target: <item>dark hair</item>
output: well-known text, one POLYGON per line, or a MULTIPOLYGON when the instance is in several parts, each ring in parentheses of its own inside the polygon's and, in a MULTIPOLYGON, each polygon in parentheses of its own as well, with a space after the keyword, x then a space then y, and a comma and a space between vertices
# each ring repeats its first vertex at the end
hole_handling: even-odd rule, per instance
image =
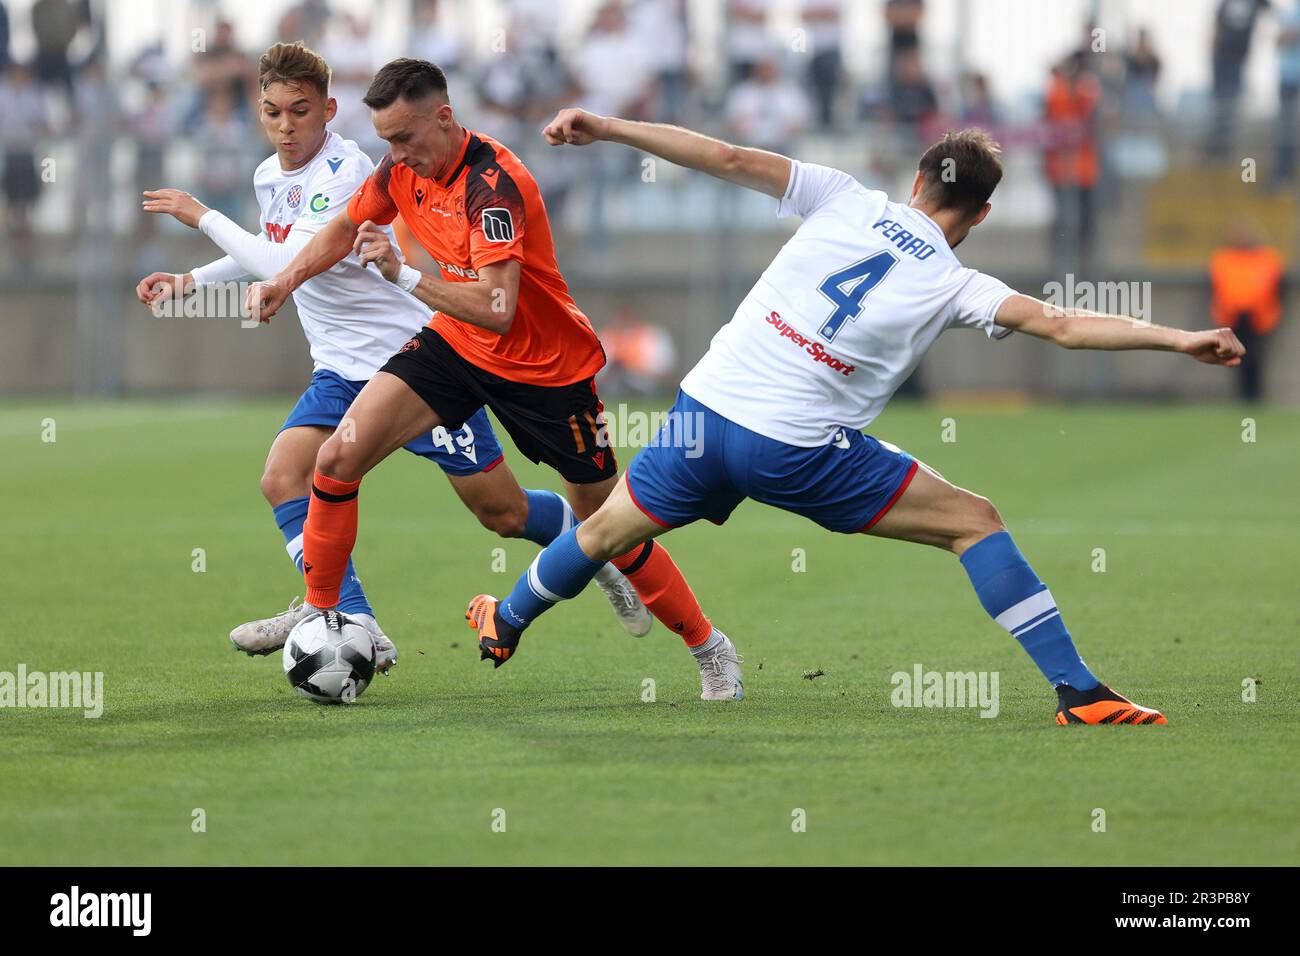
POLYGON ((445 75, 439 67, 428 61, 409 58, 400 58, 390 62, 381 68, 375 76, 363 100, 364 104, 372 109, 383 109, 391 105, 399 98, 409 101, 420 100, 431 94, 437 93, 445 97, 448 89, 445 75))
POLYGON ((323 58, 300 41, 292 43, 275 43, 263 54, 259 62, 259 86, 264 91, 272 84, 277 82, 295 85, 307 84, 316 88, 323 98, 328 96, 331 71, 323 58))
POLYGON ((955 209, 973 216, 985 205, 1002 177, 1001 148, 986 130, 970 128, 957 132, 949 131, 922 156, 918 168, 925 178, 921 193, 926 200, 936 203, 940 209, 955 209))

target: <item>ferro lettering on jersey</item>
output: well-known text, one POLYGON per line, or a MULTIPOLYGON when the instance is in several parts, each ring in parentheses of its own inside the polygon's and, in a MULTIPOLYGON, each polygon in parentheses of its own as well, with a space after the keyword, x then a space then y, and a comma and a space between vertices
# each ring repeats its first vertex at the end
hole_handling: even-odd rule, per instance
POLYGON ((890 219, 882 219, 874 224, 872 228, 881 230, 881 235, 892 242, 903 252, 911 255, 921 261, 927 259, 935 253, 935 247, 905 229, 901 223, 890 219))

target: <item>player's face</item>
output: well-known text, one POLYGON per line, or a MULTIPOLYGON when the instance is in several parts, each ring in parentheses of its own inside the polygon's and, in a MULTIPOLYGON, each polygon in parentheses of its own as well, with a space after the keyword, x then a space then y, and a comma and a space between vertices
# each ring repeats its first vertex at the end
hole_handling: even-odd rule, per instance
POLYGON ((259 117, 265 133, 277 152, 283 169, 292 169, 301 166, 311 159, 320 148, 326 134, 326 125, 336 112, 336 100, 325 97, 311 84, 272 83, 263 91, 259 108, 259 117))
POLYGON ((431 96, 421 101, 411 102, 399 99, 389 106, 372 112, 372 121, 378 136, 388 142, 394 164, 407 165, 418 177, 429 178, 440 175, 459 149, 461 144, 451 106, 437 97, 431 96))

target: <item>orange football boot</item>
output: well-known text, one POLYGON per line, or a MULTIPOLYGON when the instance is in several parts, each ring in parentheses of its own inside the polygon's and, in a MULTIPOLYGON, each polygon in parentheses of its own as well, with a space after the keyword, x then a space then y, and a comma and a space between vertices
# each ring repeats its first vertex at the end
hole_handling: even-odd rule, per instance
POLYGON ((496 611, 498 600, 489 595, 480 594, 469 603, 465 615, 468 625, 479 633, 480 660, 493 659, 494 669, 499 667, 513 656, 518 646, 520 636, 518 632, 511 634, 499 634, 496 611))
POLYGON ((1168 724, 1166 717, 1157 710, 1136 704, 1100 682, 1097 687, 1087 691, 1081 691, 1064 684, 1057 686, 1059 705, 1056 714, 1056 723, 1060 725, 1075 724, 1124 724, 1131 725, 1168 724))

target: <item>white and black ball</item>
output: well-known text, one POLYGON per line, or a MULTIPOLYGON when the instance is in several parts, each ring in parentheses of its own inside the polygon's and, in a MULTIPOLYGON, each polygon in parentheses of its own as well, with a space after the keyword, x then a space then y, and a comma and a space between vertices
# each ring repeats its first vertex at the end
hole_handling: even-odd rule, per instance
POLYGON ((372 680, 375 670, 375 656, 374 643, 368 630, 345 615, 331 610, 305 618, 294 627, 283 649, 283 666, 290 685, 302 695, 322 704, 352 703, 362 693, 372 680))

